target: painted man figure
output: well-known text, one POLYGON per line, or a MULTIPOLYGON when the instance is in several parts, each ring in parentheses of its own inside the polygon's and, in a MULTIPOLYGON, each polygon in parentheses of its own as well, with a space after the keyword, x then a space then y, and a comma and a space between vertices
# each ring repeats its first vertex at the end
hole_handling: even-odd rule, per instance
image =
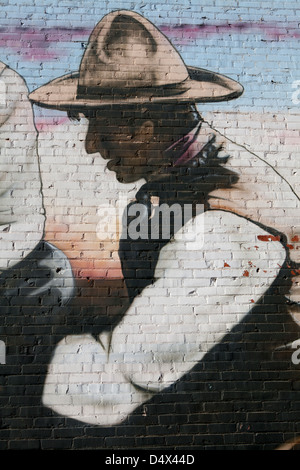
POLYGON ((85 116, 90 124, 86 138, 87 153, 100 153, 120 182, 126 183, 144 179, 145 183, 128 206, 119 252, 131 303, 125 315, 110 334, 67 336, 57 347, 49 369, 43 396, 44 404, 58 413, 90 424, 109 425, 121 423, 130 413, 157 393, 168 388, 187 373, 238 324, 242 322, 288 266, 296 267, 300 251, 290 249, 291 240, 297 240, 299 225, 296 219, 277 219, 278 210, 272 207, 272 201, 280 201, 283 213, 286 201, 293 201, 296 216, 299 209, 299 200, 286 181, 263 160, 249 154, 243 159, 240 147, 227 141, 206 123, 198 113, 195 104, 230 100, 239 97, 243 91, 242 86, 227 77, 204 70, 186 66, 175 49, 153 24, 138 14, 128 11, 116 11, 103 18, 92 33, 78 73, 59 78, 29 95, 33 102, 42 106, 67 111, 70 116, 85 116), (163 207, 177 207, 181 216, 186 208, 191 208, 190 217, 181 220, 179 226, 176 214, 168 226, 169 233, 164 231, 166 219, 157 216, 163 207), (141 236, 131 235, 129 228, 138 225, 141 236), (155 220, 156 236, 152 237, 151 220, 155 220))

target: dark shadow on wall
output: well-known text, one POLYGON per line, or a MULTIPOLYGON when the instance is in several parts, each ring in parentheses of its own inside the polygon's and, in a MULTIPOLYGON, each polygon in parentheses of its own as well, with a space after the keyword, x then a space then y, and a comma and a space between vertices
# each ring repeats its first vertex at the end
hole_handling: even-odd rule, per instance
POLYGON ((207 353, 202 361, 181 380, 137 409, 122 425, 104 428, 79 424, 71 420, 65 420, 64 436, 73 437, 72 448, 98 448, 113 449, 141 448, 145 449, 158 448, 201 450, 272 450, 281 444, 294 438, 300 430, 299 421, 300 413, 299 387, 300 365, 293 365, 291 343, 299 338, 300 329, 289 314, 284 293, 289 287, 287 271, 283 268, 276 282, 259 303, 253 308, 244 321, 235 327, 220 343, 207 353), (80 435, 73 436, 76 428, 80 431, 80 435))
MULTIPOLYGON (((157 448, 194 449, 200 450, 213 449, 269 450, 295 437, 299 430, 299 366, 292 364, 293 348, 284 346, 299 338, 299 328, 289 314, 282 292, 284 283, 288 284, 285 268, 276 283, 240 324, 209 352, 199 364, 181 380, 140 407, 120 426, 105 428, 77 425, 81 430, 81 436, 76 436, 72 444, 74 448, 157 448)), ((75 423, 66 419, 67 428, 71 433, 75 423)))
MULTIPOLYGON (((241 323, 236 326, 221 342, 207 353, 202 361, 181 380, 140 407, 121 425, 108 427, 90 425, 57 415, 41 405, 41 397, 48 364, 54 348, 58 341, 68 334, 94 333, 107 329, 120 319, 127 306, 126 290, 122 281, 111 281, 87 282, 77 286, 77 305, 61 305, 61 293, 58 288, 50 290, 43 296, 32 297, 26 306, 22 289, 16 269, 10 283, 10 289, 14 281, 18 287, 18 295, 9 295, 10 301, 5 305, 5 296, 1 296, 1 337, 5 336, 7 343, 7 365, 0 365, 1 408, 0 448, 67 449, 148 449, 159 448, 187 450, 232 450, 270 450, 292 439, 299 433, 299 365, 293 364, 291 343, 299 338, 300 329, 290 316, 284 295, 290 286, 289 270, 283 267, 275 283, 241 323), (100 303, 103 309, 99 311, 100 303)), ((41 278, 36 274, 35 282, 32 268, 28 271, 22 265, 23 281, 37 284, 41 278)), ((39 255, 44 256, 48 246, 41 245, 39 255)), ((1 293, 8 282, 2 280, 1 293)), ((43 271, 43 278, 52 275, 43 271)))

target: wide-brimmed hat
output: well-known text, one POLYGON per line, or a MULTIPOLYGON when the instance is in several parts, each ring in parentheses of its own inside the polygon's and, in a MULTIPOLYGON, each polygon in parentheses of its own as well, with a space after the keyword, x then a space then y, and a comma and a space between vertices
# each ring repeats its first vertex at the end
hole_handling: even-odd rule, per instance
POLYGON ((103 107, 104 106, 167 102, 174 103, 195 102, 214 102, 230 100, 239 97, 243 92, 243 87, 237 82, 223 75, 199 68, 186 66, 180 55, 163 33, 158 29, 151 22, 135 12, 124 10, 118 10, 103 17, 92 32, 78 72, 62 76, 39 88, 30 94, 30 98, 34 103, 45 107, 66 110, 103 107))

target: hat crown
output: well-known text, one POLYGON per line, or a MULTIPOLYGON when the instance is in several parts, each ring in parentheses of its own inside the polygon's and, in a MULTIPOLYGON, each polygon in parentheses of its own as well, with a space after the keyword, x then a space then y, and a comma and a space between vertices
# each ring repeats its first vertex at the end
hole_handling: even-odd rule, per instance
POLYGON ((189 77, 187 69, 179 54, 167 38, 149 21, 136 13, 122 10, 107 15, 97 24, 92 33, 80 66, 79 86, 86 88, 111 88, 123 89, 137 87, 154 87, 181 83, 189 77))

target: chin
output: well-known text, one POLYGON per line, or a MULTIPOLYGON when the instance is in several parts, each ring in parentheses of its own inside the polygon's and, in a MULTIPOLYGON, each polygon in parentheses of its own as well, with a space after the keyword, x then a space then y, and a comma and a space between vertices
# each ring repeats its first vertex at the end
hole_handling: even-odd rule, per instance
POLYGON ((126 184, 136 182, 141 179, 143 178, 143 176, 134 174, 129 174, 123 175, 116 173, 116 179, 121 183, 126 184))

